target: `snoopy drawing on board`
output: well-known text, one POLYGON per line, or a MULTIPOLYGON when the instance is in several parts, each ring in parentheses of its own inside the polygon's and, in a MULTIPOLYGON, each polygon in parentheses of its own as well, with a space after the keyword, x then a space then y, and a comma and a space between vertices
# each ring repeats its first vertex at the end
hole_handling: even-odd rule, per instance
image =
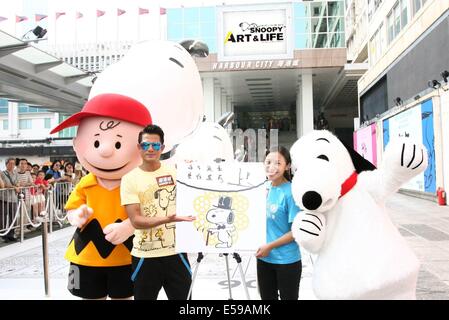
MULTIPOLYGON (((208 235, 217 233, 217 238, 219 242, 214 246, 217 248, 228 248, 232 247, 232 233, 235 229, 234 222, 235 215, 232 209, 232 198, 225 196, 220 196, 218 203, 218 206, 214 206, 214 208, 208 211, 206 215, 206 220, 211 224, 215 226, 208 229, 208 235)), ((208 239, 205 244, 208 245, 208 239)))
POLYGON ((292 232, 299 245, 311 253, 316 254, 313 273, 313 290, 318 299, 416 299, 416 286, 419 268, 419 261, 390 219, 385 209, 385 200, 397 191, 401 185, 425 170, 428 163, 427 151, 423 145, 405 138, 390 141, 383 155, 382 163, 378 169, 362 157, 351 148, 346 148, 342 142, 329 131, 319 129, 300 138, 291 148, 292 163, 295 173, 292 184, 292 191, 295 201, 302 210, 292 224, 292 232))

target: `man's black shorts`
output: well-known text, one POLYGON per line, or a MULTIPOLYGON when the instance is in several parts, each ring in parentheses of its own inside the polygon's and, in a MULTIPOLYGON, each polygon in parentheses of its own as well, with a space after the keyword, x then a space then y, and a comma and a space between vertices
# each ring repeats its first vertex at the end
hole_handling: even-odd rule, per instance
POLYGON ((131 265, 112 267, 96 267, 84 266, 71 263, 69 277, 68 290, 74 295, 86 299, 98 299, 106 297, 114 298, 118 299, 123 298, 127 298, 133 296, 133 283, 131 280, 131 265))
POLYGON ((174 254, 174 255, 150 258, 139 258, 132 256, 133 274, 132 278, 134 281, 134 300, 156 300, 161 289, 163 288, 169 300, 186 300, 188 296, 189 291, 192 281, 190 265, 187 254, 174 254))

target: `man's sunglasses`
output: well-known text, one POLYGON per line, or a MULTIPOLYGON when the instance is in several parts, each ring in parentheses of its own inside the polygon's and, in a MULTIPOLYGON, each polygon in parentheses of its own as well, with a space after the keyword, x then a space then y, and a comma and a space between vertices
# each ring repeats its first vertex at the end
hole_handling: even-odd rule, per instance
POLYGON ((140 145, 141 149, 145 151, 148 151, 151 145, 154 151, 159 151, 161 148, 162 144, 159 142, 141 142, 140 145))

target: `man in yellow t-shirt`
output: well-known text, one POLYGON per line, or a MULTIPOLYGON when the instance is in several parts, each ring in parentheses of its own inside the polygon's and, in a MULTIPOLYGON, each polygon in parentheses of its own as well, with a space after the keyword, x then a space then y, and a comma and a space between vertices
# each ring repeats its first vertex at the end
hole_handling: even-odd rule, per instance
POLYGON ((166 292, 168 299, 182 300, 187 298, 191 283, 191 275, 190 266, 186 254, 176 254, 175 249, 175 222, 193 221, 196 217, 188 216, 176 216, 176 178, 174 169, 160 162, 160 157, 164 147, 164 134, 161 128, 155 125, 149 125, 140 132, 138 140, 142 159, 142 164, 125 175, 121 182, 121 203, 125 208, 131 223, 136 228, 132 251, 132 279, 134 283, 134 296, 136 300, 147 299, 156 300, 161 287, 166 292))

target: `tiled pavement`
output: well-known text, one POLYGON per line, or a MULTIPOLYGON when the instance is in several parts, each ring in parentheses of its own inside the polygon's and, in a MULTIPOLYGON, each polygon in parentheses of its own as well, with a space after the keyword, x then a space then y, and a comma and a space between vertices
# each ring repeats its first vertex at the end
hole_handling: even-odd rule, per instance
MULTIPOLYGON (((401 233, 409 243, 421 261, 421 268, 419 276, 417 295, 418 299, 449 299, 449 207, 440 207, 435 203, 396 193, 386 205, 394 222, 400 229, 401 233)), ((44 290, 41 241, 40 236, 27 240, 23 243, 16 243, 0 248, 0 299, 45 299, 44 290)), ((194 286, 193 299, 200 299, 225 300, 229 298, 228 289, 226 285, 225 258, 214 255, 207 255, 199 267, 197 279, 194 286)), ((50 293, 50 299, 74 299, 66 290, 66 280, 68 269, 68 264, 63 258, 65 248, 73 233, 73 228, 66 228, 52 233, 49 237, 50 293)), ((245 273, 251 299, 259 299, 256 287, 256 275, 255 258, 250 255, 242 255, 242 267, 245 273)), ((300 299, 315 299, 311 286, 312 266, 308 254, 303 254, 303 274, 300 291, 300 299)), ((232 280, 232 294, 234 299, 246 299, 235 260, 229 257, 230 269, 232 280)), ((196 256, 190 255, 190 261, 194 270, 196 256)), ((160 299, 166 299, 165 294, 161 292, 160 299)))

